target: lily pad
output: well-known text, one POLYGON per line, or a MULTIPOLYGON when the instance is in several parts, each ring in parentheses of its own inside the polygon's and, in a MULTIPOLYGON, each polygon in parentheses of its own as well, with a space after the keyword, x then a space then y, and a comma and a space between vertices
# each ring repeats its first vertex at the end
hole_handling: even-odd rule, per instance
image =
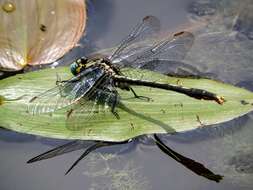
POLYGON ((57 0, 53 1, 49 0, 14 0, 10 1, 4 0, 0 0, 0 16, 1 20, 0 25, 0 70, 7 71, 15 71, 22 70, 27 65, 38 65, 51 63, 62 57, 67 52, 75 46, 83 34, 86 23, 86 10, 85 1, 81 0, 57 0))
POLYGON ((17 75, 0 81, 0 126, 12 130, 20 132, 54 138, 67 139, 97 140, 114 141, 123 141, 143 134, 162 133, 172 133, 185 131, 207 126, 231 120, 235 118, 243 115, 253 110, 253 93, 247 90, 217 81, 206 79, 195 79, 170 77, 151 71, 132 69, 124 69, 123 71, 129 76, 137 76, 141 73, 143 79, 160 82, 175 84, 179 84, 187 87, 200 88, 217 94, 224 97, 226 101, 222 106, 213 101, 197 100, 181 94, 174 92, 143 87, 133 87, 137 94, 151 98, 151 102, 134 98, 130 92, 119 90, 121 98, 121 103, 116 109, 120 119, 118 119, 111 113, 110 108, 93 114, 89 120, 82 119, 76 122, 82 122, 84 126, 80 129, 71 129, 65 126, 69 108, 62 109, 50 114, 33 115, 27 112, 27 106, 30 99, 38 94, 55 86, 56 74, 60 75, 62 79, 69 79, 71 75, 68 67, 60 67, 55 69, 48 69, 17 75))

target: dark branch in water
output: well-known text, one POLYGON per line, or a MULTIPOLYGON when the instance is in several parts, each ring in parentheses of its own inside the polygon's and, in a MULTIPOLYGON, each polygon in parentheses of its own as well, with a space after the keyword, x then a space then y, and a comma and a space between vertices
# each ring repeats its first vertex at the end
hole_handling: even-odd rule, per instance
POLYGON ((157 146, 166 154, 170 157, 172 158, 186 167, 198 175, 202 176, 210 180, 216 181, 217 183, 221 181, 223 178, 224 177, 218 174, 215 174, 204 166, 204 165, 193 160, 189 158, 185 157, 174 151, 165 145, 161 140, 155 133, 154 135, 154 140, 157 146))

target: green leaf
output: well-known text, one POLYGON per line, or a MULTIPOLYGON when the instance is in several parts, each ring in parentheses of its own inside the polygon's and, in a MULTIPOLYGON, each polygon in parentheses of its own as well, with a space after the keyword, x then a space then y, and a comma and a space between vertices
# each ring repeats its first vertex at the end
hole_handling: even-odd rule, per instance
POLYGON ((139 76, 142 72, 142 78, 154 81, 175 84, 180 84, 184 86, 204 89, 224 97, 226 101, 222 106, 213 101, 197 100, 181 94, 169 91, 155 89, 144 87, 133 87, 137 94, 151 98, 150 102, 134 98, 130 92, 119 90, 121 98, 121 103, 116 110, 120 117, 118 120, 110 111, 110 108, 93 115, 89 120, 79 119, 83 124, 82 129, 71 129, 66 126, 66 120, 68 108, 59 110, 50 114, 32 115, 27 112, 27 105, 29 100, 36 95, 55 86, 56 73, 60 75, 63 79, 69 79, 71 76, 67 67, 60 67, 56 69, 47 69, 14 76, 0 81, 0 126, 9 129, 20 132, 48 137, 66 139, 100 140, 113 141, 123 141, 143 134, 162 133, 171 133, 180 132, 223 122, 228 121, 252 111, 253 107, 253 93, 247 90, 216 81, 205 79, 194 79, 169 77, 151 71, 127 69, 123 71, 131 76, 139 76))

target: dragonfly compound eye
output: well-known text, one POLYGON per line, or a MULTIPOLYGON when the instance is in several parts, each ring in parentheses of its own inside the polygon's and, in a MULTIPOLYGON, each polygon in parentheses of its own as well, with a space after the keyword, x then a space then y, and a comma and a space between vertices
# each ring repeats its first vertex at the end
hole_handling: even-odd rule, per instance
POLYGON ((71 64, 70 67, 71 73, 74 75, 76 75, 80 72, 80 68, 79 68, 80 66, 75 62, 71 64), (79 72, 78 71, 79 69, 79 72))

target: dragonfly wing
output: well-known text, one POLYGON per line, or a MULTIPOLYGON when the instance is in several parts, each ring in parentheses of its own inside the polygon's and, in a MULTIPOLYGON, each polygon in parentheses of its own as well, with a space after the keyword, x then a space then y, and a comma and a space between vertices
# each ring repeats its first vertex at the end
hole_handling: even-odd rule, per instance
POLYGON ((165 39, 162 40, 151 47, 141 52, 137 52, 126 58, 126 60, 129 64, 129 66, 137 68, 140 68, 145 65, 152 61, 157 60, 163 60, 178 61, 183 60, 187 53, 190 49, 191 48, 194 41, 194 37, 192 33, 183 31, 173 35, 172 37, 165 39))
POLYGON ((91 120, 98 114, 105 113, 106 109, 110 109, 111 112, 115 102, 115 106, 117 105, 118 97, 118 95, 116 89, 109 83, 107 82, 111 79, 109 77, 107 81, 105 80, 104 84, 99 85, 102 88, 96 88, 86 96, 82 98, 75 104, 73 104, 71 109, 67 112, 66 125, 67 128, 72 131, 81 131, 85 133, 89 133, 91 131, 90 130, 86 128, 86 123, 91 120))
POLYGON ((66 128, 71 131, 79 131, 83 130, 84 134, 86 132, 88 133, 89 131, 85 131, 85 126, 88 120, 89 121, 91 119, 94 114, 98 112, 98 107, 95 102, 85 97, 86 98, 81 98, 77 103, 73 104, 66 114, 66 128))
MULTIPOLYGON (((181 32, 174 35, 173 37, 162 40, 144 51, 133 54, 126 59, 127 64, 128 67, 145 69, 155 71, 159 71, 163 73, 167 73, 171 69, 181 65, 180 64, 176 65, 175 64, 179 63, 183 60, 187 53, 190 49, 194 41, 194 35, 189 32, 181 32)), ((129 77, 138 79, 147 80, 145 74, 141 71, 137 74, 130 69, 126 68, 121 70, 124 75, 129 77)))
MULTIPOLYGON (((155 34, 160 30, 160 22, 156 17, 152 16, 147 16, 143 18, 141 22, 137 24, 126 38, 121 42, 119 46, 114 53, 110 56, 110 60, 114 63, 118 63, 127 56, 129 56, 129 52, 132 52, 132 49, 134 49, 134 44, 136 44, 143 41, 148 38, 152 37, 155 34)), ((147 48, 152 44, 144 43, 140 43, 136 49, 136 51, 142 51, 147 48)))
POLYGON ((78 75, 67 81, 59 84, 55 87, 49 90, 34 97, 29 101, 28 108, 28 112, 33 114, 37 114, 53 112, 57 110, 65 107, 70 105, 74 103, 84 96, 102 79, 104 75, 104 71, 97 67, 95 68, 91 68, 84 71, 78 75))

